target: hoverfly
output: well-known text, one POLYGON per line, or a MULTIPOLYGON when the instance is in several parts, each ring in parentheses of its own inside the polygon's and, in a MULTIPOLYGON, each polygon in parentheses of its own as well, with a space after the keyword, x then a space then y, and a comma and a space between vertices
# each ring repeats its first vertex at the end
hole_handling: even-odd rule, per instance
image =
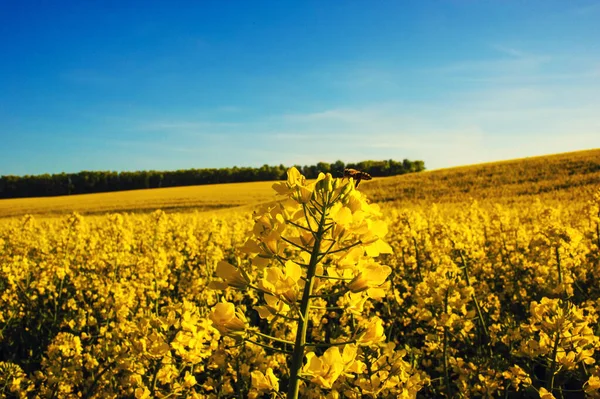
POLYGON ((350 168, 346 168, 345 170, 344 168, 343 178, 348 178, 352 177, 354 179, 355 183, 355 187, 357 188, 361 180, 371 180, 372 176, 369 174, 365 172, 350 168))

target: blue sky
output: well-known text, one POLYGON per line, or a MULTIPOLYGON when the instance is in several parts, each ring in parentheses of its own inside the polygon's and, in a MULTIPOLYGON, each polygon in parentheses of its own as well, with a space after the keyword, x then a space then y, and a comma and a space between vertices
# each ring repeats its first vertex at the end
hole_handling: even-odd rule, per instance
POLYGON ((189 168, 302 164, 373 159, 422 159, 429 169, 600 147, 600 1, 592 1, 266 1, 54 1, 1 0, 0 5, 0 175, 75 172, 82 170, 168 170, 189 168))

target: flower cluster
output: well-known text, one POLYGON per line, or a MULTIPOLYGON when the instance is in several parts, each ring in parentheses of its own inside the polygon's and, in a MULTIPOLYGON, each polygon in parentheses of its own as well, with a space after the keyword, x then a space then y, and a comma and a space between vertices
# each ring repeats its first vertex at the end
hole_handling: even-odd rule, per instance
POLYGON ((260 317, 268 322, 269 329, 253 327, 245 323, 247 318, 229 302, 218 303, 211 314, 211 318, 221 333, 234 337, 245 337, 248 342, 289 354, 291 365, 287 382, 289 399, 298 396, 302 380, 310 382, 322 389, 333 389, 340 377, 352 377, 365 372, 365 365, 358 359, 363 353, 361 347, 378 347, 385 339, 382 321, 378 317, 366 318, 362 315, 366 301, 384 298, 386 280, 392 269, 379 263, 376 258, 381 254, 391 253, 393 249, 383 240, 388 230, 378 206, 369 203, 364 195, 355 189, 352 179, 346 182, 321 173, 315 182, 307 182, 295 168, 290 168, 287 181, 275 184, 273 188, 282 197, 279 201, 265 206, 255 215, 252 235, 245 243, 242 249, 249 257, 249 263, 235 266, 224 261, 217 266, 217 274, 223 280, 212 285, 216 288, 230 287, 236 290, 252 290, 262 296, 262 303, 253 307, 260 317), (323 318, 342 319, 350 315, 356 315, 364 327, 332 329, 332 324, 321 324, 323 318), (310 348, 325 350, 321 356, 310 348), (270 335, 276 330, 279 335, 270 335))

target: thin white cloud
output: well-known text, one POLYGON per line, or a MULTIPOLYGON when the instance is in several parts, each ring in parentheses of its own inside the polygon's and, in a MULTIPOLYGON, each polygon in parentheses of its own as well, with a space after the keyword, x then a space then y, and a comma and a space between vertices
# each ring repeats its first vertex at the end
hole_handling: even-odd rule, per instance
POLYGON ((285 120, 291 122, 311 122, 334 121, 349 123, 361 122, 367 118, 371 120, 374 115, 380 112, 381 104, 373 108, 337 108, 325 110, 317 112, 291 114, 287 114, 280 116, 285 120))
POLYGON ((451 75, 483 76, 511 74, 524 74, 538 71, 545 64, 550 63, 553 57, 542 55, 525 55, 517 57, 512 54, 507 58, 503 58, 476 60, 466 60, 430 69, 428 72, 451 75))
POLYGON ((281 133, 277 133, 264 135, 269 139, 284 141, 298 141, 296 140, 305 141, 314 140, 316 137, 321 137, 314 134, 298 133, 288 133, 285 132, 281 133))

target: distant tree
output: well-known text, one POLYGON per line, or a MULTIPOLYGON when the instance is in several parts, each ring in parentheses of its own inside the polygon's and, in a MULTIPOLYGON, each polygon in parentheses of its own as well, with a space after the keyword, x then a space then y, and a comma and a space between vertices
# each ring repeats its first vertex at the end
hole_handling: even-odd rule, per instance
POLYGON ((327 173, 331 173, 331 165, 328 163, 322 162, 318 162, 316 166, 318 172, 327 173))
MULTIPOLYGON (((288 168, 282 164, 275 166, 265 164, 258 168, 245 167, 193 169, 170 171, 144 171, 126 172, 104 171, 83 171, 76 173, 69 173, 16 176, 0 176, 0 198, 9 198, 65 195, 126 190, 224 183, 281 180, 285 179, 288 168)), ((384 161, 376 161, 370 160, 346 164, 340 160, 333 163, 319 162, 315 165, 295 165, 308 179, 316 179, 319 173, 330 173, 336 177, 341 177, 346 167, 362 170, 374 176, 387 176, 420 171, 425 169, 423 161, 412 161, 405 159, 401 162, 390 160, 384 161)))
POLYGON ((425 161, 419 160, 413 162, 414 167, 412 171, 413 172, 420 172, 426 170, 424 162, 425 161))

